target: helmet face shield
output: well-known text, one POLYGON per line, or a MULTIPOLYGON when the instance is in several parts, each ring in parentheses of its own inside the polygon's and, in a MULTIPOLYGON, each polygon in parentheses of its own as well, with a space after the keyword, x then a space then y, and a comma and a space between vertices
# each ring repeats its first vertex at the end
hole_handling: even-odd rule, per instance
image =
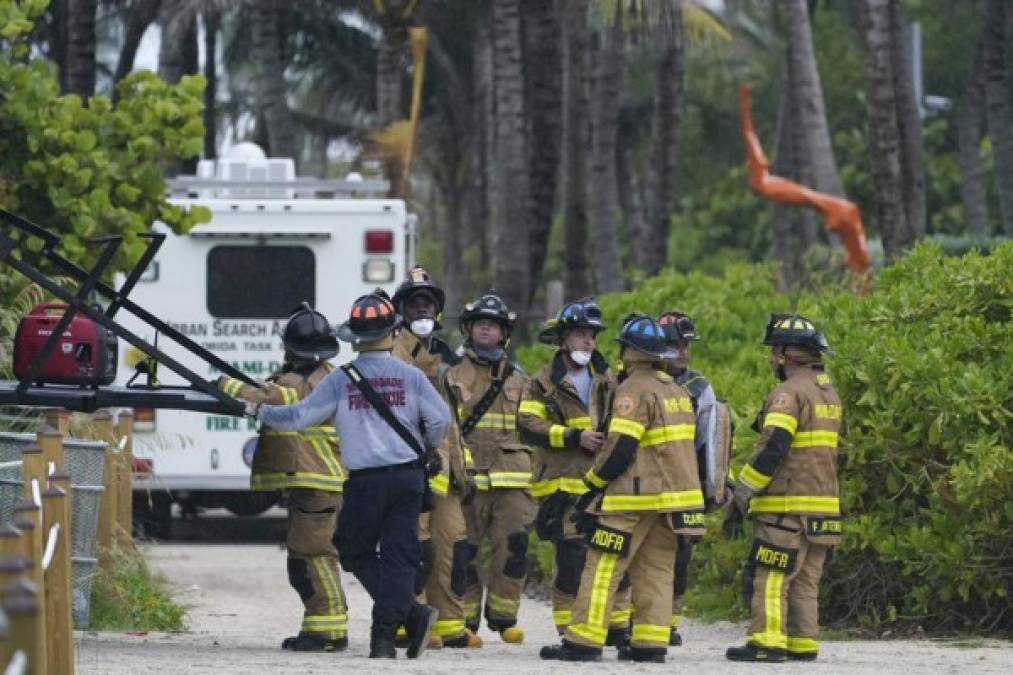
POLYGON ((684 313, 676 310, 663 313, 658 319, 658 323, 664 328, 669 343, 687 342, 700 340, 700 337, 696 331, 694 323, 690 317, 684 313))

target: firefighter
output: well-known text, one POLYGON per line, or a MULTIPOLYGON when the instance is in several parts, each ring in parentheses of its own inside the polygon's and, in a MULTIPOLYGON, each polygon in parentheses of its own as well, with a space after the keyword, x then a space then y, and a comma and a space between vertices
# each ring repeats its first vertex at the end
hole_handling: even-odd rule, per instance
POLYGON ((345 507, 339 517, 335 541, 342 565, 357 578, 373 600, 370 658, 395 658, 395 630, 402 625, 408 630, 408 658, 417 658, 428 645, 439 611, 414 600, 414 583, 420 560, 418 522, 424 499, 427 473, 434 474, 440 469, 436 450, 450 425, 450 414, 442 398, 422 372, 391 357, 393 337, 400 321, 388 297, 379 289, 354 301, 348 320, 338 328, 337 337, 352 344, 358 358, 327 376, 307 398, 287 406, 255 405, 248 409, 264 423, 278 430, 296 431, 332 421, 342 441, 343 458, 349 474, 344 486, 345 507))
POLYGON ((636 314, 626 320, 618 337, 623 372, 613 398, 607 437, 584 481, 588 489, 576 502, 578 528, 587 535, 588 551, 571 620, 560 645, 543 647, 541 658, 571 661, 598 661, 608 633, 610 614, 621 579, 628 572, 632 585, 632 626, 629 646, 620 647, 620 660, 664 662, 669 642, 674 553, 677 535, 702 536, 704 503, 693 444, 695 421, 689 394, 663 370, 668 353, 664 330, 651 318, 636 314))
POLYGON ((469 630, 477 632, 483 593, 475 563, 481 540, 488 539, 491 548, 490 565, 483 612, 490 630, 500 633, 504 643, 522 643, 525 632, 516 625, 521 596, 527 573, 528 528, 534 517, 534 505, 529 493, 531 474, 530 449, 520 443, 516 425, 517 409, 526 378, 522 371, 510 360, 505 350, 516 316, 497 294, 489 292, 465 306, 460 318, 461 331, 465 338, 463 360, 449 370, 448 377, 452 398, 458 409, 463 437, 474 463, 477 494, 465 511, 469 538, 467 585, 465 608, 469 630))
POLYGON ((808 319, 796 314, 773 314, 766 328, 763 344, 771 347, 770 365, 780 384, 770 393, 753 426, 761 435, 755 452, 739 474, 724 526, 729 537, 741 533, 741 519, 745 514, 753 521, 753 542, 743 575, 743 592, 751 617, 746 646, 729 648, 725 654, 729 660, 780 662, 790 660, 815 661, 818 650, 818 588, 823 566, 831 547, 839 542, 841 529, 838 483, 836 470, 838 438, 844 409, 823 365, 823 355, 830 353, 826 338, 808 319))
MULTIPOLYGON (((571 618, 571 609, 578 589, 587 551, 585 538, 576 530, 572 519, 575 499, 587 491, 583 478, 602 446, 610 396, 616 385, 616 378, 595 346, 597 335, 606 328, 600 307, 593 298, 566 304, 539 334, 539 341, 559 347, 553 359, 526 383, 519 408, 518 423, 522 440, 534 449, 534 476, 530 493, 540 502, 535 522, 536 532, 541 539, 553 542, 555 550, 555 572, 551 592, 554 622, 559 633, 563 634, 571 618)), ((612 614, 607 644, 618 646, 626 642, 630 612, 628 583, 612 614)))
MULTIPOLYGON (((347 610, 339 574, 338 557, 332 538, 341 504, 344 473, 341 466, 337 437, 334 426, 324 422, 293 435, 262 424, 252 463, 250 489, 254 491, 280 491, 288 506, 287 563, 289 584, 299 594, 305 609, 299 634, 282 641, 282 648, 297 651, 341 651, 347 647, 347 610)), ((305 302, 289 319, 283 331, 282 340, 285 350, 283 367, 260 388, 223 376, 217 384, 228 395, 258 403, 289 404, 305 398, 334 368, 328 361, 340 351, 334 330, 324 316, 305 302)))
MULTIPOLYGON (((430 647, 482 647, 481 638, 466 629, 463 603, 469 551, 462 501, 474 495, 474 482, 467 474, 456 411, 451 410, 451 427, 439 449, 442 467, 440 473, 428 479, 434 497, 432 510, 420 517, 419 528, 422 562, 415 590, 440 612, 430 647)), ((449 368, 460 360, 447 344, 435 335, 444 306, 445 296, 443 289, 435 285, 426 269, 416 266, 409 272, 407 280, 400 284, 391 301, 406 324, 395 339, 393 353, 395 357, 422 370, 449 406, 449 397, 446 376, 449 368)))
MULTIPOLYGON (((688 391, 696 417, 695 443, 701 484, 707 508, 724 503, 726 495, 725 482, 731 448, 731 428, 730 415, 726 405, 718 401, 711 385, 703 374, 689 367, 691 355, 691 343, 700 339, 692 319, 683 312, 673 310, 662 314, 657 320, 665 331, 668 345, 674 356, 666 360, 666 371, 675 378, 676 382, 688 391)), ((670 638, 669 646, 682 645, 682 636, 677 629, 688 584, 688 570, 696 540, 690 537, 680 536, 677 543, 670 638)))

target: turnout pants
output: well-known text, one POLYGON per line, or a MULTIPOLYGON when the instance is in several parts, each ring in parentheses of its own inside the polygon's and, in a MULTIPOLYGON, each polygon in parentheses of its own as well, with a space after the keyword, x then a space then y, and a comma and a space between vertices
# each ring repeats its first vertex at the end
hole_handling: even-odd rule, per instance
MULTIPOLYGON (((554 576, 551 591, 551 598, 553 609, 553 620, 558 633, 562 635, 572 619, 572 607, 579 589, 588 549, 586 537, 577 531, 571 517, 576 510, 569 504, 563 512, 562 525, 562 536, 554 542, 555 552, 554 576)), ((619 586, 610 616, 609 630, 623 630, 629 627, 631 613, 629 576, 625 574, 619 586)))
POLYGON ((342 499, 342 493, 301 488, 287 490, 288 509, 287 554, 288 582, 299 595, 305 608, 300 632, 324 639, 332 640, 347 636, 347 607, 339 575, 338 556, 332 540, 342 499))
POLYGON ((373 600, 372 618, 374 631, 387 632, 392 638, 397 627, 404 623, 414 602, 414 585, 420 561, 418 526, 425 483, 424 471, 416 461, 394 466, 349 472, 349 477, 344 485, 344 501, 335 538, 342 566, 357 578, 373 600))
POLYGON ((746 643, 761 647, 786 649, 794 653, 812 653, 818 651, 818 591, 819 583, 830 546, 809 541, 804 534, 801 519, 793 516, 762 516, 754 521, 754 539, 749 558, 743 574, 743 598, 750 609, 750 625, 746 643))
POLYGON ((465 629, 464 595, 467 589, 467 567, 470 561, 470 546, 467 539, 467 528, 463 509, 458 496, 452 493, 445 496, 434 494, 434 506, 432 511, 421 515, 419 523, 419 535, 422 554, 422 571, 416 585, 420 599, 439 610, 439 617, 433 632, 440 637, 451 639, 461 636, 465 629))
POLYGON ((671 629, 678 629, 679 622, 684 604, 684 597, 688 587, 688 571, 692 556, 694 545, 687 536, 679 535, 677 539, 677 546, 675 560, 672 604, 671 629))
POLYGON ((565 642, 582 646, 601 649, 605 642, 619 586, 625 574, 629 575, 632 594, 631 645, 638 648, 666 651, 669 639, 673 572, 673 555, 677 538, 670 525, 669 513, 650 513, 640 514, 618 514, 599 517, 599 529, 604 528, 628 538, 624 554, 607 552, 589 545, 577 596, 572 608, 572 621, 562 636, 565 642))
POLYGON ((468 556, 470 560, 464 604, 468 624, 476 629, 479 621, 479 609, 482 605, 483 589, 475 563, 481 540, 488 539, 491 549, 485 605, 485 617, 492 631, 501 631, 516 624, 520 601, 527 574, 528 529, 534 517, 534 503, 527 490, 519 488, 492 488, 478 493, 465 510, 469 547, 468 556))

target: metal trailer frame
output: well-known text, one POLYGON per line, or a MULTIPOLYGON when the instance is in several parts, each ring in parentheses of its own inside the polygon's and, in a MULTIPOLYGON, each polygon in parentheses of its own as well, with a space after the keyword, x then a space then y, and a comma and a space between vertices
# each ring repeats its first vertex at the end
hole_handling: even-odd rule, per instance
POLYGON ((102 282, 101 278, 122 242, 122 236, 109 236, 91 241, 103 247, 97 262, 91 270, 86 270, 54 251, 60 240, 57 235, 13 213, 0 209, 0 221, 44 243, 39 255, 80 284, 74 292, 62 287, 37 268, 14 255, 22 243, 7 232, 0 231, 0 260, 69 306, 20 381, 0 381, 0 405, 15 405, 56 407, 85 412, 107 407, 169 408, 234 416, 244 416, 245 404, 221 391, 217 386, 184 366, 115 321, 115 316, 120 309, 125 309, 162 334, 230 377, 260 387, 255 381, 182 333, 132 301, 127 297, 153 259, 166 235, 152 233, 140 235, 147 240, 147 247, 118 290, 102 282), (35 384, 34 379, 45 360, 55 347, 72 318, 80 312, 141 351, 157 364, 162 364, 187 381, 189 386, 159 385, 149 370, 147 384, 119 386, 86 386, 35 384), (111 301, 106 309, 87 303, 88 295, 95 291, 111 301))

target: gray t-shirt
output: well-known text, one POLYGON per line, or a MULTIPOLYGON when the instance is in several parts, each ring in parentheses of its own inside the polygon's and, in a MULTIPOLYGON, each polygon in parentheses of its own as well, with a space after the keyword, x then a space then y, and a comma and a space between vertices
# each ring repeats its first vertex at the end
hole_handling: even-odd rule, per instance
MULTIPOLYGON (((343 464, 351 471, 407 463, 418 459, 418 455, 370 405, 342 370, 338 369, 326 377, 306 398, 295 404, 286 406, 262 405, 257 416, 265 424, 277 430, 297 430, 331 421, 337 430, 343 464)), ((427 448, 437 448, 450 425, 450 410, 422 371, 391 356, 390 352, 363 352, 352 362, 388 404, 395 417, 427 448)))
POLYGON ((568 371, 565 378, 573 385, 582 402, 586 408, 590 408, 590 400, 592 380, 588 367, 584 367, 577 371, 568 371))

